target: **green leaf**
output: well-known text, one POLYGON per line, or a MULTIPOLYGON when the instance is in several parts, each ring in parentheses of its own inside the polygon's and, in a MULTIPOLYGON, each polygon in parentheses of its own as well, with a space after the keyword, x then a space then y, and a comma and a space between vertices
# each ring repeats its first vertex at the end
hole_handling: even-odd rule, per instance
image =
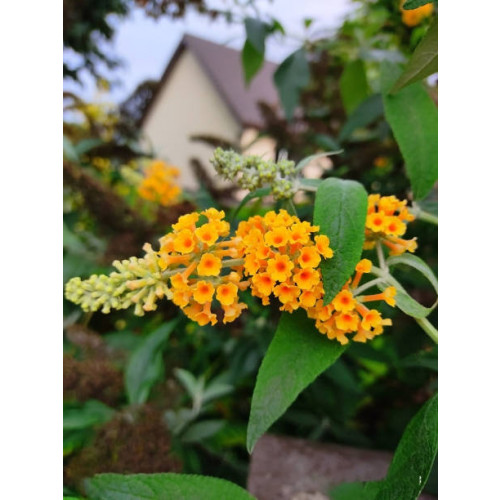
MULTIPOLYGON (((403 156, 415 199, 422 199, 431 191, 438 177, 438 119, 436 106, 421 83, 414 83, 393 95, 384 95, 383 99, 386 117, 393 131, 396 140, 403 156)), ((392 75, 384 75, 385 81, 384 86, 392 79, 392 75)))
POLYGON ((416 48, 404 72, 396 82, 392 88, 390 93, 395 93, 410 84, 423 79, 437 72, 438 70, 438 23, 436 18, 425 35, 416 48))
POLYGON ((253 46, 255 50, 263 54, 264 54, 265 50, 265 43, 269 28, 267 24, 255 18, 251 18, 247 17, 244 21, 247 39, 248 42, 253 46))
POLYGON ((93 434, 91 429, 88 426, 87 428, 63 432, 63 456, 65 457, 70 455, 85 445, 93 434))
POLYGON ((334 363, 345 350, 347 346, 343 346, 336 341, 330 341, 316 330, 313 320, 308 319, 304 311, 298 310, 292 314, 284 313, 281 317, 277 330, 269 347, 259 370, 251 404, 251 408, 247 434, 247 448, 251 453, 257 441, 267 430, 286 410, 293 403, 297 396, 325 370, 334 363))
POLYGON ((248 17, 244 20, 247 38, 241 54, 244 72, 245 82, 248 85, 252 79, 259 71, 264 61, 265 53, 265 46, 266 38, 270 28, 267 24, 257 19, 248 17))
POLYGON ((89 253, 89 251, 87 247, 77 235, 70 230, 66 223, 63 222, 63 247, 72 253, 79 255, 85 255, 89 253))
POLYGON ((408 315, 415 318, 420 319, 427 317, 432 312, 432 308, 428 308, 423 306, 409 295, 399 282, 392 278, 385 286, 383 285, 379 286, 380 290, 382 291, 389 285, 395 286, 397 292, 395 297, 396 303, 396 307, 408 315))
POLYGON ((333 500, 374 500, 377 490, 378 482, 372 482, 364 483, 358 482, 360 483, 345 483, 338 486, 331 492, 330 497, 333 500))
POLYGON ((74 149, 78 156, 79 156, 102 144, 104 144, 104 140, 97 138, 87 138, 89 139, 84 139, 79 142, 78 143, 75 147, 74 149))
POLYGON ((431 268, 420 258, 416 256, 411 254, 406 253, 401 255, 389 257, 387 260, 387 266, 395 266, 401 264, 407 265, 417 270, 429 280, 436 292, 438 292, 438 281, 431 268))
POLYGON ((145 402, 153 385, 161 376, 163 372, 163 365, 162 350, 166 343, 171 333, 177 324, 177 319, 163 324, 146 337, 131 355, 125 370, 125 384, 128 401, 132 404, 141 404, 145 402))
POLYGON ((386 477, 380 484, 376 499, 416 499, 425 485, 430 472, 437 452, 438 444, 438 398, 436 393, 419 411, 407 426, 397 448, 386 477))
POLYGON ((363 186, 355 181, 330 178, 323 181, 318 188, 314 208, 314 224, 319 225, 321 234, 325 234, 329 238, 331 248, 335 251, 332 259, 321 260, 321 268, 325 292, 324 302, 329 304, 352 274, 356 265, 360 259, 365 237, 365 226, 367 210, 367 194, 363 186))
POLYGON ((86 429, 106 422, 111 419, 115 412, 114 410, 98 400, 87 400, 81 408, 63 408, 63 430, 65 431, 86 429))
POLYGON ((312 138, 313 142, 320 147, 326 150, 340 150, 341 148, 339 142, 331 136, 324 134, 315 134, 312 138))
POLYGON ((403 5, 403 9, 406 10, 413 10, 423 6, 427 4, 432 3, 432 0, 407 0, 403 5))
POLYGON ((360 104, 352 113, 348 118, 341 130, 339 136, 339 141, 344 141, 349 138, 354 131, 360 128, 366 127, 382 116, 383 116, 384 110, 382 96, 379 94, 374 94, 369 97, 360 104))
POLYGON ((244 77, 246 85, 248 85, 261 68, 264 61, 264 53, 257 51, 253 45, 247 40, 244 45, 243 49, 241 53, 243 70, 244 72, 244 77))
POLYGON ((343 149, 339 149, 335 151, 331 151, 323 152, 311 155, 304 158, 297 164, 296 169, 297 171, 301 171, 307 164, 315 159, 323 157, 335 155, 343 153, 343 149))
POLYGON ((64 136, 63 137, 63 156, 67 159, 75 163, 79 163, 79 157, 71 141, 68 137, 64 136))
POLYGON ((301 48, 290 55, 280 64, 274 74, 274 81, 279 93, 283 109, 289 122, 293 117, 294 111, 299 102, 301 92, 308 84, 310 80, 310 72, 305 49, 301 48))
POLYGON ((181 438, 183 442, 188 443, 200 442, 201 441, 211 437, 218 433, 226 424, 226 421, 222 420, 207 420, 198 422, 190 426, 183 434, 181 438))
POLYGON ((341 99, 347 114, 351 114, 370 94, 370 90, 366 76, 365 66, 362 60, 356 60, 347 64, 344 69, 340 78, 339 84, 340 88, 341 99))
POLYGON ((192 500, 196 499, 213 500, 256 500, 253 496, 240 487, 228 481, 212 477, 187 474, 162 473, 154 474, 135 474, 131 475, 111 474, 99 474, 85 481, 85 486, 90 500, 192 500))
POLYGON ((175 368, 174 372, 176 376, 190 395, 192 399, 201 398, 204 386, 204 378, 197 379, 193 374, 186 370, 179 368, 175 368))
POLYGON ((436 393, 419 411, 408 424, 398 445, 388 471, 386 478, 380 481, 367 482, 363 485, 359 483, 352 483, 341 485, 333 490, 331 498, 335 500, 370 500, 417 499, 426 483, 432 468, 438 447, 438 401, 436 393))
POLYGON ((203 392, 202 402, 207 403, 211 401, 222 397, 232 392, 233 390, 233 386, 220 382, 210 384, 203 392))

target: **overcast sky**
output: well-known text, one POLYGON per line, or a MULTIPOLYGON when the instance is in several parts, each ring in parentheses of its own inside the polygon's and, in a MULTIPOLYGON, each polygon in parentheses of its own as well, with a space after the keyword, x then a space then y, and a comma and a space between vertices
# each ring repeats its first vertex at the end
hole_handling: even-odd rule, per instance
MULTIPOLYGON (((123 66, 108 74, 112 78, 121 80, 121 85, 113 87, 107 100, 119 102, 129 95, 141 81, 151 78, 156 79, 160 77, 183 35, 187 33, 240 49, 244 42, 244 27, 240 24, 228 25, 224 20, 212 21, 196 13, 190 12, 185 18, 174 21, 168 18, 153 19, 146 17, 141 9, 135 8, 126 20, 112 19, 117 32, 112 43, 103 45, 105 52, 123 60, 123 66)), ((316 20, 308 30, 312 33, 339 26, 344 18, 356 6, 349 0, 273 0, 257 0, 256 4, 263 15, 267 14, 279 20, 283 25, 287 33, 294 37, 283 40, 270 39, 266 47, 266 58, 275 62, 279 62, 301 44, 296 38, 304 38, 306 34, 303 21, 306 17, 316 20)), ((85 79, 84 88, 70 82, 65 82, 65 89, 74 91, 85 99, 90 100, 97 96, 92 78, 85 79)), ((212 0, 208 5, 226 9, 234 3, 226 0, 212 0)), ((247 10, 248 15, 255 15, 247 10)))

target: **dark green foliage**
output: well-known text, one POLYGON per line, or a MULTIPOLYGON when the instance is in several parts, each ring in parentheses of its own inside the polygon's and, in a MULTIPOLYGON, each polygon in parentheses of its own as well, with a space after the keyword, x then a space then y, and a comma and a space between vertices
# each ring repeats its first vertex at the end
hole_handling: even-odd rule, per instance
POLYGON ((87 481, 87 488, 90 500, 144 500, 148 499, 163 500, 192 500, 196 498, 211 500, 250 500, 254 498, 243 489, 227 481, 213 477, 179 474, 129 475, 125 476, 113 474, 103 474, 87 481))
POLYGON ((360 258, 364 241, 364 231, 367 208, 367 194, 362 185, 356 182, 336 179, 325 179, 318 188, 314 208, 314 223, 320 227, 320 233, 329 237, 330 245, 334 252, 334 258, 321 261, 321 268, 325 292, 324 302, 329 304, 352 274, 356 265, 360 258))
POLYGON ((314 321, 307 318, 305 312, 299 310, 292 314, 284 313, 281 318, 280 323, 259 370, 252 399, 252 404, 248 427, 247 440, 247 449, 251 452, 260 436, 280 417, 293 402, 301 391, 306 387, 326 369, 336 361, 346 348, 335 341, 330 341, 315 330, 314 321))

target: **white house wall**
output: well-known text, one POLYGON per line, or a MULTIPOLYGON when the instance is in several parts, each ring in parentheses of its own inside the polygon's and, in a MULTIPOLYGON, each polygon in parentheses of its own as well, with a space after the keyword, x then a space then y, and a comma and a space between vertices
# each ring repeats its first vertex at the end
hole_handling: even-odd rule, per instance
POLYGON ((156 157, 164 159, 181 170, 180 182, 183 188, 192 189, 198 188, 198 182, 189 165, 190 158, 197 158, 215 174, 214 170, 208 161, 214 149, 210 146, 189 140, 189 136, 205 134, 238 143, 241 133, 239 124, 206 75, 195 57, 189 50, 185 48, 159 94, 143 125, 142 130, 145 137, 145 146, 152 145, 156 157))

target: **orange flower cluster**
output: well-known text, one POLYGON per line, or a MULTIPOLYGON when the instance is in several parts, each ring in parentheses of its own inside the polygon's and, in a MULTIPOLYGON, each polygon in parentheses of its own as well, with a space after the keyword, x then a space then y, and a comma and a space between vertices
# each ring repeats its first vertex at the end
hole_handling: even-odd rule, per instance
POLYGON ((333 252, 329 245, 329 238, 323 235, 318 235, 312 238, 312 234, 320 229, 291 215, 284 210, 278 212, 270 211, 264 217, 255 216, 239 224, 236 234, 242 241, 244 256, 244 273, 250 277, 252 294, 260 298, 264 305, 268 305, 272 294, 282 303, 280 310, 291 312, 299 308, 311 307, 322 294, 321 274, 318 267, 322 258, 329 258, 333 256, 333 252))
POLYGON ((372 265, 371 261, 364 259, 357 264, 355 278, 347 282, 330 304, 324 305, 322 298, 318 299, 313 307, 307 309, 308 316, 316 320, 315 326, 322 334, 326 334, 329 339, 335 339, 342 344, 349 343, 346 334, 357 333, 352 337, 352 341, 363 342, 381 334, 384 326, 392 324, 391 320, 382 318, 380 312, 374 309, 368 309, 363 303, 374 301, 384 301, 391 306, 395 305, 396 288, 392 287, 386 288, 382 293, 363 296, 356 296, 356 291, 363 274, 370 272, 372 265))
POLYGON ((181 308, 188 317, 202 326, 217 323, 217 317, 211 309, 214 298, 219 302, 224 312, 223 322, 227 323, 235 320, 247 306, 238 302, 238 292, 248 287, 249 281, 242 281, 241 264, 242 251, 238 239, 219 240, 228 236, 230 229, 229 223, 223 220, 225 212, 211 208, 199 213, 192 213, 181 216, 172 227, 173 231, 160 239, 159 266, 164 271, 163 276, 170 279, 172 294, 172 301, 181 308))
POLYGON ((175 184, 175 180, 179 175, 179 171, 176 167, 169 166, 164 162, 160 160, 155 160, 149 165, 145 171, 145 176, 138 187, 138 194, 145 199, 159 204, 163 206, 167 206, 176 202, 182 190, 175 184))
POLYGON ((330 339, 337 339, 342 345, 348 342, 346 334, 357 332, 352 341, 363 342, 383 332, 383 326, 392 324, 390 319, 384 319, 377 310, 367 308, 363 302, 382 300, 394 307, 396 290, 391 286, 379 294, 355 297, 355 293, 363 274, 370 272, 372 264, 365 258, 357 265, 355 278, 349 281, 329 304, 323 303, 324 291, 320 267, 321 258, 330 258, 334 255, 326 235, 311 236, 320 229, 291 215, 282 209, 278 214, 274 212, 268 212, 264 217, 256 216, 240 223, 236 233, 242 242, 244 259, 244 273, 249 277, 252 295, 259 297, 264 305, 268 305, 273 294, 282 303, 280 310, 290 312, 302 307, 306 311, 309 317, 316 320, 316 328, 330 339))
POLYGON ((406 206, 406 200, 402 201, 398 200, 395 196, 388 196, 382 197, 377 194, 368 196, 368 212, 365 229, 365 240, 364 249, 371 249, 375 247, 378 240, 390 249, 390 255, 399 255, 407 251, 412 253, 417 249, 416 237, 410 240, 406 240, 401 238, 405 233, 407 228, 406 223, 414 220, 414 216, 409 212, 406 206))
POLYGON ((403 5, 407 0, 401 0, 400 5, 400 9, 402 16, 402 21, 406 26, 410 27, 414 27, 421 23, 425 18, 430 16, 433 13, 434 9, 433 3, 431 2, 415 9, 409 10, 403 9, 403 5))

